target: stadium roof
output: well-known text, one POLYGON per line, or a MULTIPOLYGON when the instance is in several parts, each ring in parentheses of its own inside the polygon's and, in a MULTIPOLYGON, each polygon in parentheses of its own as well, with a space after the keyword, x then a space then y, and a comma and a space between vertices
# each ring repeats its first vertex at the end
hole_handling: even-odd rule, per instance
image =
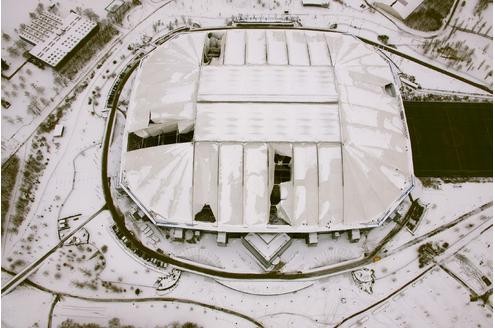
POLYGON ((122 161, 122 185, 136 202, 157 224, 224 231, 268 231, 307 232, 337 230, 377 226, 398 205, 411 189, 413 178, 410 142, 395 78, 387 62, 371 48, 352 36, 338 33, 290 29, 228 29, 182 33, 168 41, 144 58, 137 73, 127 115, 126 130, 130 135, 122 161), (209 47, 221 49, 213 58, 206 59, 209 47), (139 147, 130 147, 137 139, 139 147))

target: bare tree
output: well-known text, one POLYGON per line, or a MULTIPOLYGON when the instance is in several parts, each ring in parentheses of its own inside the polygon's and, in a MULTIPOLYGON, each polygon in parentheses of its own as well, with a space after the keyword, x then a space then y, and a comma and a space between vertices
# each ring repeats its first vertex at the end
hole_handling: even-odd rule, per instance
POLYGON ((33 97, 30 102, 28 106, 28 110, 34 114, 37 115, 39 115, 41 111, 40 107, 39 109, 38 99, 37 97, 33 97))
POLYGON ((19 50, 17 48, 13 47, 8 47, 7 50, 7 52, 10 56, 14 57, 18 57, 20 54, 19 50))
POLYGON ((39 14, 44 11, 44 7, 43 3, 40 2, 40 4, 39 2, 35 10, 37 14, 38 13, 39 14))
POLYGON ((2 34, 2 39, 5 41, 9 41, 11 40, 11 36, 8 34, 4 32, 2 34))
POLYGON ((91 20, 95 21, 99 21, 100 19, 99 17, 92 9, 88 8, 86 9, 84 9, 82 13, 83 13, 84 17, 85 16, 91 20))
POLYGON ((27 47, 27 43, 22 40, 19 39, 15 41, 15 45, 19 48, 23 50, 25 50, 27 47))

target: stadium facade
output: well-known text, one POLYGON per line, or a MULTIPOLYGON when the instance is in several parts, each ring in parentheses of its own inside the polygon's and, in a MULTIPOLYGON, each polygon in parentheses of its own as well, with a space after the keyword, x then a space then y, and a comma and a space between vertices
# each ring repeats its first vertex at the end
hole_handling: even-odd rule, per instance
POLYGON ((296 29, 249 29, 228 28, 217 30, 204 30, 179 33, 142 59, 135 78, 127 115, 120 176, 121 186, 154 223, 162 226, 228 232, 278 232, 309 233, 368 228, 380 225, 404 199, 413 187, 413 172, 410 142, 397 79, 388 61, 372 48, 353 36, 339 33, 296 29))

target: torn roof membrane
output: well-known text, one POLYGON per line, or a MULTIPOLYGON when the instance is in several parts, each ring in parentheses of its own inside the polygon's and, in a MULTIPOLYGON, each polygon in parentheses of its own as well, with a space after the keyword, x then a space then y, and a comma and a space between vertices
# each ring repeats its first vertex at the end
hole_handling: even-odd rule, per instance
POLYGON ((126 130, 142 138, 144 145, 150 137, 158 146, 130 151, 124 154, 122 173, 124 186, 157 224, 223 231, 266 231, 305 232, 340 230, 376 226, 395 208, 411 189, 413 172, 409 138, 402 114, 402 106, 395 78, 387 62, 371 48, 352 36, 333 32, 275 29, 227 29, 213 31, 219 43, 213 60, 203 62, 203 48, 209 33, 204 31, 182 33, 155 50, 141 64, 131 97, 126 130), (177 138, 164 139, 159 134, 176 130, 177 138), (202 211, 209 214, 207 220, 195 220, 195 216, 202 211), (182 140, 178 134, 189 133, 192 139, 182 140), (283 220, 275 224, 274 215, 283 220), (163 145, 171 140, 180 143, 163 145))
POLYGON ((143 60, 138 70, 134 87, 131 96, 126 125, 126 131, 133 132, 148 128, 150 122, 161 123, 170 121, 195 120, 195 101, 196 83, 198 79, 200 68, 200 62, 202 57, 204 33, 192 33, 178 36, 165 43, 154 51, 143 60))

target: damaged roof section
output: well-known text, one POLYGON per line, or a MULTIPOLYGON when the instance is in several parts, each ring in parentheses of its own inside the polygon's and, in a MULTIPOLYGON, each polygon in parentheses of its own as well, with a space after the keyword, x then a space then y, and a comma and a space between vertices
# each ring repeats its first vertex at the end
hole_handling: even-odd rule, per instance
POLYGON ((275 203, 276 215, 285 225, 294 227, 324 225, 330 221, 336 223, 342 219, 341 174, 338 146, 333 144, 300 143, 296 144, 286 143, 227 143, 197 142, 162 146, 137 150, 126 153, 125 185, 142 204, 151 211, 157 223, 205 224, 223 228, 250 227, 264 228, 270 223, 271 205, 274 189, 278 189, 275 203), (318 164, 319 153, 332 157, 329 162, 318 164), (193 156, 201 159, 192 163, 193 156), (322 188, 318 183, 322 176, 322 188), (325 182, 332 185, 325 188, 325 182))
POLYGON ((137 73, 129 107, 126 125, 126 130, 141 135, 141 130, 155 127, 157 125, 168 125, 172 124, 187 125, 193 123, 195 118, 196 82, 199 76, 201 58, 203 49, 204 34, 199 32, 177 36, 155 50, 142 61, 137 73))

